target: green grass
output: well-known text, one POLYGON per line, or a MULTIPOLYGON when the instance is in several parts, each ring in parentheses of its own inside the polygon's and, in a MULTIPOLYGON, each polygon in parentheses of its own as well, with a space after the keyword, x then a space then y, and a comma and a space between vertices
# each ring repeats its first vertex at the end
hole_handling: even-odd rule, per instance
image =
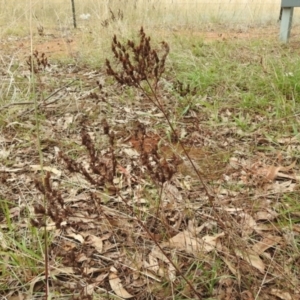
MULTIPOLYGON (((44 272, 43 249, 44 238, 38 230, 30 226, 26 226, 26 228, 22 228, 20 223, 15 221, 11 216, 10 207, 15 208, 14 204, 2 199, 1 202, 1 216, 4 216, 7 227, 3 227, 1 231, 1 245, 0 258, 1 274, 0 278, 1 286, 0 293, 3 295, 7 295, 16 291, 21 290, 30 283, 31 280, 35 278, 40 274, 44 272)), ((25 221, 28 218, 19 217, 25 221)))

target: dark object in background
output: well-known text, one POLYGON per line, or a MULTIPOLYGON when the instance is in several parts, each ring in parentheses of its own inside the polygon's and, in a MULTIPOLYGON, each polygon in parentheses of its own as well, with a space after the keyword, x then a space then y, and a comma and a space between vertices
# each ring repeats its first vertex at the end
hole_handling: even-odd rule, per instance
POLYGON ((279 17, 278 22, 281 21, 282 16, 282 12, 283 10, 281 6, 279 17))
POLYGON ((73 19, 74 28, 77 28, 76 21, 75 9, 75 5, 74 0, 71 0, 72 5, 72 9, 73 19))

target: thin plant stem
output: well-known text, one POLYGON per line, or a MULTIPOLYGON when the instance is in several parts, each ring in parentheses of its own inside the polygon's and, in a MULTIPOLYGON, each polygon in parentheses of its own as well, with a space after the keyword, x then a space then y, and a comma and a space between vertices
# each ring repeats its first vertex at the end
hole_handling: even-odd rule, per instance
MULTIPOLYGON (((31 72, 31 81, 34 106, 35 127, 37 148, 39 154, 39 158, 41 169, 41 175, 44 179, 43 160, 43 154, 41 149, 40 128, 40 123, 38 115, 38 105, 36 89, 36 80, 39 73, 35 74, 34 69, 34 64, 32 59, 30 64, 31 72)), ((49 298, 49 269, 48 246, 48 235, 46 227, 46 214, 44 217, 44 253, 45 275, 45 299, 49 298)), ((32 10, 32 0, 30 0, 30 33, 31 57, 33 57, 33 36, 32 27, 33 29, 32 18, 33 13, 32 10)), ((43 200, 45 208, 47 206, 47 199, 44 194, 43 200)), ((44 182, 44 180, 41 181, 44 182)))

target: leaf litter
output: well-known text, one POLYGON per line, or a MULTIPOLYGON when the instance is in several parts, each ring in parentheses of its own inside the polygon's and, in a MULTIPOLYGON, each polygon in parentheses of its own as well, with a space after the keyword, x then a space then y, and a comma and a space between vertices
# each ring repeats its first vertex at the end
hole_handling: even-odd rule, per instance
MULTIPOLYGON (((30 218, 24 214, 26 207, 36 215, 30 221, 40 229, 45 225, 49 232, 54 232, 51 242, 51 259, 49 263, 53 291, 62 286, 64 292, 71 291, 83 296, 112 293, 123 299, 143 299, 152 294, 158 299, 166 299, 155 288, 159 282, 168 281, 171 290, 172 284, 182 284, 184 276, 199 272, 199 276, 191 282, 198 293, 207 293, 203 275, 211 271, 217 259, 222 266, 217 270, 220 279, 216 281, 212 294, 218 299, 239 299, 239 293, 248 299, 254 299, 256 294, 264 295, 264 299, 299 299, 298 270, 294 270, 297 257, 284 264, 283 260, 293 248, 300 231, 295 225, 286 230, 280 226, 279 221, 281 201, 285 195, 297 191, 298 169, 295 161, 283 165, 282 159, 271 153, 248 154, 247 138, 251 139, 251 133, 241 142, 234 127, 216 130, 203 122, 207 117, 200 112, 191 110, 185 112, 185 118, 190 117, 192 122, 178 122, 178 132, 185 132, 182 139, 192 160, 195 161, 214 197, 213 203, 191 167, 186 167, 186 157, 175 138, 166 134, 167 123, 161 112, 148 101, 142 93, 135 91, 135 100, 131 106, 118 100, 124 89, 117 84, 101 89, 97 95, 91 87, 96 77, 104 78, 104 73, 96 72, 91 78, 86 75, 89 70, 82 69, 81 79, 85 82, 81 90, 76 86, 68 86, 67 79, 56 100, 49 105, 39 105, 40 112, 46 116, 45 121, 41 121, 41 132, 45 137, 42 143, 45 165, 41 166, 35 145, 36 137, 29 138, 28 133, 8 121, 1 134, 1 163, 0 172, 2 187, 1 196, 10 202, 6 218, 1 217, 1 229, 8 233, 7 217, 15 223, 16 230, 23 232, 29 225, 30 218), (37 179, 41 173, 46 171, 45 187, 37 179), (45 212, 53 221, 43 225, 41 221, 45 212), (224 146, 233 145, 232 150, 224 152, 224 146), (43 196, 48 198, 47 206, 43 207, 43 196), (282 236, 288 234, 294 238, 284 240, 282 236), (78 281, 84 282, 84 288, 78 288, 78 281), (248 284, 249 275, 253 281, 251 289, 248 284), (224 163, 224 156, 229 154, 229 159, 224 163)), ((30 297, 39 292, 37 283, 42 282, 43 276, 37 275, 29 284, 26 292, 30 297)), ((19 124, 36 122, 29 109, 24 109, 17 117, 19 124)), ((284 138, 277 141, 298 146, 298 139, 284 138)), ((8 241, 1 235, 1 244, 8 248, 8 241)), ((198 297, 191 289, 189 298, 198 297)), ((167 94, 176 104, 176 96, 167 94)), ((17 118, 13 110, 8 118, 17 118)), ((172 106, 166 103, 166 107, 172 111, 172 106)))

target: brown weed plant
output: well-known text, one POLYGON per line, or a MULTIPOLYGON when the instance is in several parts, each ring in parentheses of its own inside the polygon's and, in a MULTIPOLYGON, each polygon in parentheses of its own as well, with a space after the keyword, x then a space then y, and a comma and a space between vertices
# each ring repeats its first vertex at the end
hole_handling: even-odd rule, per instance
POLYGON ((45 101, 43 90, 44 90, 44 84, 42 80, 41 75, 44 71, 45 72, 46 68, 50 67, 50 62, 49 64, 48 57, 44 54, 46 53, 39 53, 36 49, 32 54, 27 57, 26 63, 30 72, 32 76, 32 79, 35 79, 37 84, 35 85, 34 83, 33 87, 34 89, 33 93, 37 92, 41 100, 45 101))
POLYGON ((166 158, 161 156, 158 151, 158 147, 156 144, 150 152, 146 150, 145 143, 145 139, 147 134, 145 126, 143 123, 137 122, 136 127, 134 131, 134 137, 139 143, 138 147, 141 154, 140 157, 142 165, 146 167, 151 178, 153 182, 157 184, 158 186, 162 186, 165 182, 170 180, 177 171, 178 165, 182 162, 178 155, 173 154, 172 158, 167 160, 166 158))
MULTIPOLYGON (((152 241, 160 248, 161 248, 157 240, 157 231, 154 227, 160 222, 158 218, 150 219, 145 223, 137 217, 131 206, 127 205, 127 200, 120 194, 118 189, 113 182, 117 171, 117 161, 114 152, 114 135, 106 120, 102 120, 102 125, 103 133, 109 137, 110 145, 108 153, 105 157, 98 154, 94 142, 89 135, 84 125, 81 133, 82 143, 87 150, 89 159, 89 165, 87 169, 83 164, 72 159, 62 152, 60 152, 60 156, 70 173, 79 173, 93 186, 97 189, 109 189, 110 195, 118 195, 121 199, 132 216, 136 221, 138 226, 142 227, 152 241)), ((44 196, 47 200, 47 207, 41 204, 34 205, 36 218, 31 221, 33 226, 40 227, 46 226, 45 217, 50 217, 55 224, 56 228, 60 230, 65 231, 70 229, 76 232, 84 230, 86 225, 79 221, 72 221, 76 214, 76 210, 66 204, 60 192, 52 187, 50 173, 48 172, 42 182, 36 180, 36 187, 44 196)), ((143 140, 140 134, 146 134, 141 125, 137 130, 141 140, 141 163, 144 163, 153 181, 161 185, 172 176, 174 172, 170 171, 170 167, 164 159, 160 158, 157 151, 149 153, 145 150, 143 140), (149 162, 150 155, 158 165, 155 169, 149 162)), ((77 263, 78 257, 84 253, 92 261, 95 267, 96 263, 92 251, 84 247, 78 247, 66 252, 61 251, 57 251, 57 255, 62 257, 65 265, 74 267, 77 274, 84 278, 85 274, 84 269, 89 265, 77 263)), ((98 221, 106 217, 111 222, 110 217, 104 214, 101 208, 102 200, 94 194, 90 192, 90 199, 88 207, 86 210, 87 215, 93 215, 98 221)), ((172 263, 178 274, 185 278, 180 272, 178 268, 170 259, 170 263, 172 263)), ((162 222, 161 226, 172 229, 166 222, 162 222)), ((87 284, 91 284, 95 281, 91 278, 86 280, 87 284)), ((187 284, 193 288, 192 284, 186 279, 187 284)), ((168 256, 162 248, 161 252, 168 256)), ((84 292, 82 289, 81 293, 83 296, 84 292)))
POLYGON ((47 56, 46 57, 45 53, 40 53, 36 50, 35 50, 32 55, 29 56, 26 62, 26 63, 28 66, 29 71, 35 73, 33 74, 38 74, 39 72, 44 71, 48 67, 50 67, 47 56))
MULTIPOLYGON (((161 42, 162 48, 162 53, 160 58, 159 51, 152 48, 150 42, 151 38, 145 34, 143 27, 142 26, 139 32, 140 38, 139 44, 136 44, 133 40, 128 40, 126 44, 122 44, 114 34, 111 48, 115 58, 115 68, 113 68, 110 61, 106 58, 106 69, 107 75, 111 76, 120 84, 126 86, 132 86, 141 90, 150 102, 151 102, 161 111, 171 130, 171 136, 173 140, 179 143, 183 150, 185 156, 190 163, 199 180, 203 186, 212 206, 213 204, 214 197, 205 183, 201 173, 190 157, 184 145, 181 141, 170 119, 169 114, 165 108, 163 103, 159 95, 158 84, 165 70, 166 60, 170 50, 169 45, 164 41, 161 42), (147 87, 143 86, 143 82, 146 82, 147 87), (147 92, 149 88, 151 92, 147 92)), ((196 89, 191 90, 189 86, 188 86, 185 91, 192 94, 196 92, 196 89)), ((184 86, 179 84, 179 90, 184 91, 184 86)))
POLYGON ((112 47, 112 51, 117 62, 121 66, 121 70, 114 70, 111 65, 110 61, 106 59, 107 74, 114 77, 118 83, 128 86, 141 87, 142 81, 146 81, 155 91, 157 89, 157 85, 161 77, 165 70, 165 64, 167 56, 169 53, 169 46, 166 42, 162 42, 162 49, 163 53, 160 58, 158 51, 152 48, 150 42, 150 37, 147 37, 142 27, 140 33, 140 41, 137 46, 134 41, 128 40, 126 45, 124 45, 117 39, 116 34, 113 38, 112 47))
MULTIPOLYGON (((152 182, 160 191, 155 213, 147 217, 145 222, 128 202, 114 182, 120 167, 115 151, 116 147, 114 132, 105 118, 101 121, 103 135, 108 136, 109 146, 105 154, 101 154, 88 132, 86 123, 89 121, 85 119, 82 122, 81 138, 82 144, 86 149, 89 161, 87 166, 75 159, 71 158, 61 150, 59 154, 69 172, 80 174, 97 190, 105 191, 111 196, 115 195, 121 199, 124 211, 127 211, 135 226, 143 229, 143 237, 152 241, 173 267, 177 276, 181 277, 186 284, 197 298, 201 300, 201 295, 168 254, 160 244, 163 237, 159 231, 164 229, 165 238, 169 238, 177 234, 165 218, 161 203, 163 184, 170 181, 177 170, 177 166, 181 163, 180 159, 174 154, 172 158, 168 160, 159 153, 157 146, 148 152, 145 145, 146 129, 144 124, 137 122, 134 132, 135 138, 139 141, 140 165, 146 168, 148 174, 140 173, 140 178, 136 178, 132 183, 133 186, 150 177, 152 182)), ((170 122, 158 95, 158 83, 165 70, 166 59, 169 52, 168 43, 162 42, 163 53, 160 58, 157 50, 153 49, 150 44, 150 37, 146 36, 142 28, 140 32, 140 42, 138 46, 132 41, 128 41, 126 46, 122 45, 114 35, 112 46, 112 51, 121 69, 117 71, 113 69, 109 60, 106 61, 107 74, 114 77, 119 84, 138 88, 145 92, 143 85, 144 80, 148 85, 152 93, 152 97, 148 95, 149 99, 163 112, 170 126, 170 122)), ((44 196, 47 200, 44 205, 40 204, 35 206, 36 218, 31 221, 33 225, 39 227, 46 227, 46 217, 50 217, 55 224, 56 228, 62 231, 72 230, 74 232, 79 232, 85 229, 88 225, 80 221, 74 221, 77 211, 65 203, 64 198, 60 192, 52 187, 50 173, 47 173, 43 181, 36 181, 36 187, 44 196)), ((86 246, 79 246, 67 251, 58 251, 57 255, 62 257, 65 265, 74 267, 78 275, 85 279, 85 268, 102 264, 95 259, 94 252, 86 246), (81 264, 78 258, 83 253, 89 259, 81 264)), ((116 223, 102 209, 103 201, 91 191, 89 203, 84 212, 92 221, 107 219, 110 224, 116 223)), ((86 277, 86 284, 93 284, 95 279, 86 277)), ((173 134, 180 143, 176 132, 172 127, 173 134)), ((83 288, 80 295, 85 295, 83 288)), ((113 266, 112 262, 105 267, 113 266)), ((101 98, 105 99, 105 95, 101 94, 101 98)), ((97 100, 100 96, 92 96, 97 100)), ((98 83, 99 89, 103 87, 98 83)))

